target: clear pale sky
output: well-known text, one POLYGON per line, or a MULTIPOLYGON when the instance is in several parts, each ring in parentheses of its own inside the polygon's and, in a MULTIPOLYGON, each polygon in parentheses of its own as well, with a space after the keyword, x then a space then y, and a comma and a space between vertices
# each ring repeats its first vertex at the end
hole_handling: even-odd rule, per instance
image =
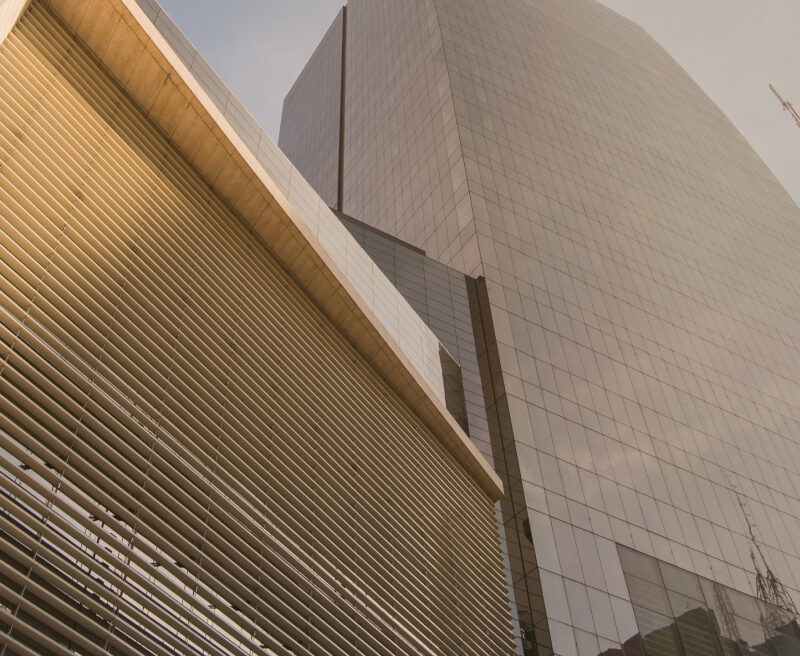
MULTIPOLYGON (((800 0, 602 0, 604 4, 643 26, 688 71, 745 136, 798 203, 800 203, 800 131, 767 87, 772 82, 785 99, 800 107, 800 0)), ((282 100, 344 1, 334 0, 159 0, 171 17, 265 129, 277 142, 282 100)))

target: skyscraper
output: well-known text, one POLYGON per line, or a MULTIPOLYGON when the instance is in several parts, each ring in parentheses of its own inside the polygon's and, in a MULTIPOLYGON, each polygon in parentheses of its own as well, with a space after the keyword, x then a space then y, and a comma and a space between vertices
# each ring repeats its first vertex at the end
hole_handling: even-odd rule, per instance
POLYGON ((148 0, 0 0, 0 654, 195 654, 473 654, 508 653, 513 641, 493 508, 503 486, 448 410, 458 398, 457 368, 444 347, 155 3, 148 0))
POLYGON ((604 653, 657 654, 800 653, 792 612, 770 608, 777 591, 800 604, 800 257, 800 211, 754 151, 695 83, 642 29, 591 0, 351 0, 336 20, 285 100, 279 144, 311 184, 344 215, 398 238, 468 278, 484 399, 467 399, 468 429, 501 474, 506 488, 501 522, 521 652, 566 656, 604 653), (771 581, 756 600, 758 572, 771 581))

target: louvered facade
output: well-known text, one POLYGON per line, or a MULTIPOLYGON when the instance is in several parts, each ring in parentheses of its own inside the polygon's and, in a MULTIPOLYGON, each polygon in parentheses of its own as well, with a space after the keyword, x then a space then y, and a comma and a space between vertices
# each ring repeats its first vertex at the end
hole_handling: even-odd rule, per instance
POLYGON ((166 65, 176 60, 142 12, 131 2, 34 2, 21 14, 0 48, 0 572, 0 654, 502 654, 510 650, 510 628, 494 511, 500 485, 420 375, 340 276, 312 236, 303 248, 288 248, 285 236, 300 220, 278 185, 252 174, 234 200, 231 179, 251 173, 252 153, 211 120, 214 107, 192 95, 192 81, 166 65), (190 106, 220 143, 228 163, 210 179, 200 141, 180 136, 181 123, 140 100, 161 89, 131 91, 114 71, 135 68, 134 52, 165 67, 161 84, 174 83, 174 107, 190 106), (110 38, 99 49, 83 29, 77 6, 118 17, 142 47, 110 38), (320 302, 326 285, 338 286, 339 311, 320 302), (246 209, 263 201, 272 213, 251 222, 246 209), (286 223, 273 242, 268 238, 279 219, 286 223), (308 283, 314 265, 322 282, 308 283))

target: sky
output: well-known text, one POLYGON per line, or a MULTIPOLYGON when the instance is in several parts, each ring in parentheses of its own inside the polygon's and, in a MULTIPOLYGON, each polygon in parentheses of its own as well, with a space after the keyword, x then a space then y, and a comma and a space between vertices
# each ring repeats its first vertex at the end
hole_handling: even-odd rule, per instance
MULTIPOLYGON (((743 134, 796 201, 800 204, 800 130, 767 86, 771 83, 800 111, 800 67, 797 56, 800 51, 800 0, 601 0, 607 6, 643 26, 686 69, 743 134)), ((276 142, 278 135, 283 99, 343 3, 337 0, 159 0, 163 7, 214 69, 276 142)))

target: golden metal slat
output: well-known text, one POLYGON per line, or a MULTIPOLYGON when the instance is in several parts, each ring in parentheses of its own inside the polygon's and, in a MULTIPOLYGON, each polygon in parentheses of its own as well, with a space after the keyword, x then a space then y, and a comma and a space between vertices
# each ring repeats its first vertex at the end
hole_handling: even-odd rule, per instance
MULTIPOLYGON (((492 500, 337 330, 194 167, 151 123, 39 0, 35 1, 0 49, 0 400, 8 409, 0 424, 8 448, 0 454, 3 493, 0 544, 11 534, 39 535, 42 562, 31 560, 37 575, 55 585, 61 576, 72 578, 87 606, 116 608, 120 639, 158 653, 181 648, 243 655, 265 643, 273 653, 393 654, 484 653, 504 650, 505 594, 492 500)), ((73 616, 89 632, 103 629, 83 612, 73 616)), ((206 125, 198 138, 216 139, 206 125)))

